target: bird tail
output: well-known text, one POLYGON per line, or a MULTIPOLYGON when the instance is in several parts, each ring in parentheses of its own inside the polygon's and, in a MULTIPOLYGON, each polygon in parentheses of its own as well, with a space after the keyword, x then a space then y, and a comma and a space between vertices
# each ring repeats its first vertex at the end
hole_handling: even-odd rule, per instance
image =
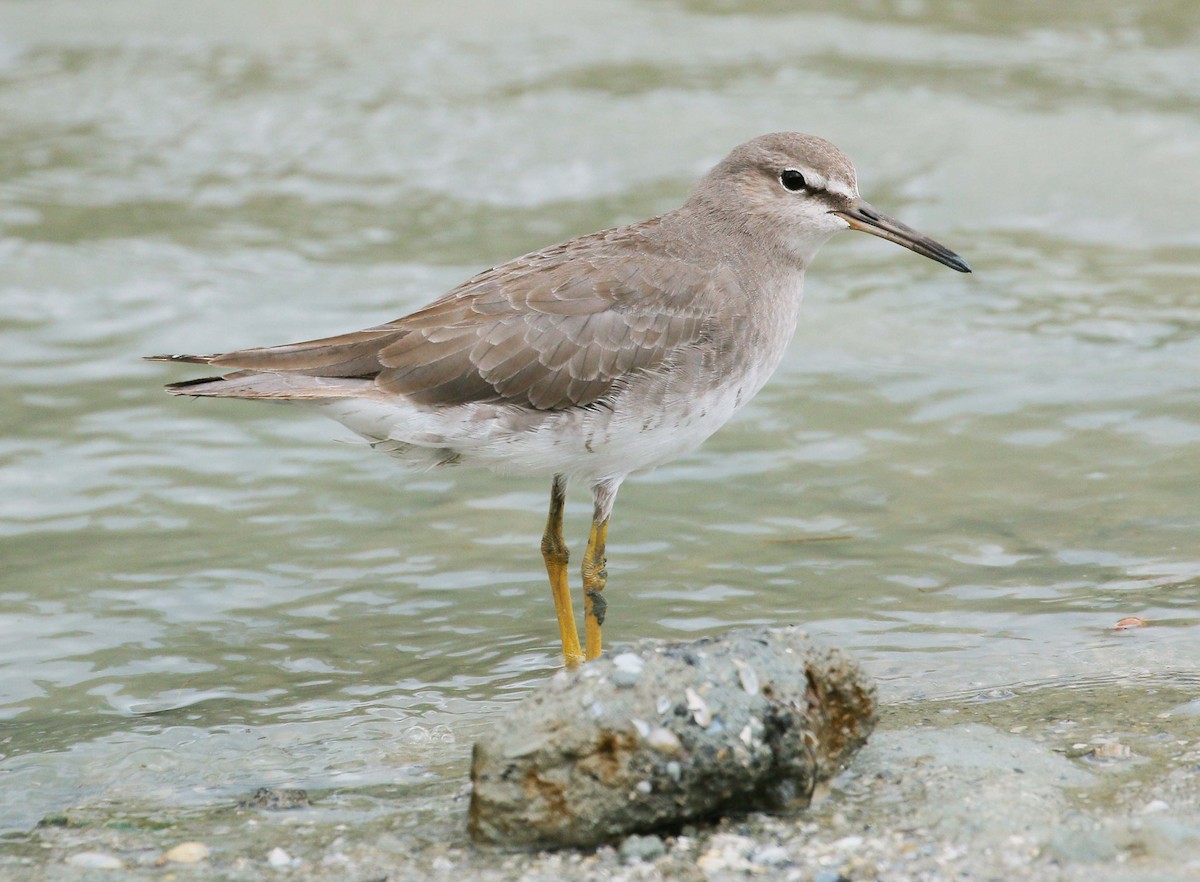
MULTIPOLYGON (((169 394, 181 396, 279 400, 313 400, 358 397, 372 397, 377 388, 373 380, 368 378, 325 377, 289 372, 242 370, 219 376, 212 376, 171 383, 164 387, 169 394)), ((212 356, 167 355, 148 357, 148 360, 208 364, 212 363, 212 356)))
POLYGON ((205 355, 148 355, 146 360, 208 365, 234 372, 169 384, 165 389, 175 395, 290 400, 302 400, 370 396, 376 388, 373 378, 380 370, 379 350, 404 333, 386 325, 349 334, 292 344, 205 355))

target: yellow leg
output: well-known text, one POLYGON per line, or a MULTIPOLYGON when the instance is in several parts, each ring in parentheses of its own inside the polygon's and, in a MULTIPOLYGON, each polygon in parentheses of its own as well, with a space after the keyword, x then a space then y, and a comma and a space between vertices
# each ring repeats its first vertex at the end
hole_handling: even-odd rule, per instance
POLYGON ((550 582, 560 633, 564 661, 568 667, 574 667, 584 660, 573 611, 568 579, 569 552, 562 532, 566 487, 565 480, 560 476, 555 476, 552 486, 550 508, 541 548, 550 582))
POLYGON ((608 524, 608 517, 602 520, 593 522, 582 565, 583 586, 585 605, 585 624, 586 660, 598 658, 602 650, 601 629, 605 616, 607 603, 602 595, 607 577, 605 552, 608 524))

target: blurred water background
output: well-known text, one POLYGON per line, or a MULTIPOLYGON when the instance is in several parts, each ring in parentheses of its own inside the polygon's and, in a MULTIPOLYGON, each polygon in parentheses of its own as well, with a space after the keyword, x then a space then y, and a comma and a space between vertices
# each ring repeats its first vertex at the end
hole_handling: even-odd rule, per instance
MULTIPOLYGON (((1190 3, 861 0, 835 3, 549 2, 433 4, 47 0, 0 3, 0 833, 19 839, 46 815, 64 811, 205 812, 263 784, 331 793, 322 811, 342 821, 384 813, 414 822, 460 785, 471 738, 502 703, 523 695, 558 665, 555 625, 538 546, 549 487, 466 470, 410 475, 321 418, 279 407, 167 398, 160 385, 194 373, 139 361, 143 353, 213 351, 345 332, 400 316, 488 265, 571 236, 674 208, 698 176, 735 144, 766 131, 794 129, 828 136, 855 160, 865 197, 965 255, 976 271, 965 277, 876 239, 846 234, 825 247, 809 274, 803 324, 779 374, 743 415, 690 457, 624 485, 610 534, 607 639, 702 636, 742 623, 797 623, 858 655, 893 708, 1056 691, 1060 716, 1094 716, 1132 690, 1162 690, 1172 704, 1196 696, 1200 662, 1200 226, 1200 15, 1190 3), (1112 630, 1127 615, 1149 622, 1131 633, 1112 630)), ((578 562, 590 510, 586 491, 573 488, 567 530, 578 562)))

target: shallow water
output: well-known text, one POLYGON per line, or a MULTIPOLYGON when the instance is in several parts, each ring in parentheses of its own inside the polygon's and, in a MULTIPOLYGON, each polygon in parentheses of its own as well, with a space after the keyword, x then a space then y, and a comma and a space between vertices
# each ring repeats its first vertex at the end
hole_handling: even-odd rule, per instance
MULTIPOLYGON (((1105 715, 1098 673, 1193 694, 1200 663, 1200 226, 1200 18, 1187 4, 934 2, 793 4, 693 2, 435 5, 133 2, 0 5, 0 834, 21 835, 49 813, 120 806, 152 814, 215 809, 264 784, 336 793, 335 820, 397 814, 409 826, 460 784, 470 740, 500 704, 521 696, 557 665, 556 631, 538 547, 549 487, 465 470, 408 475, 328 422, 283 408, 167 398, 160 384, 190 375, 137 357, 275 343, 356 329, 401 315, 480 269, 537 246, 669 209, 728 147, 764 131, 795 128, 828 136, 854 157, 866 198, 964 254, 977 272, 964 277, 873 238, 844 236, 826 246, 809 275, 804 322, 780 372, 752 406, 695 454, 623 486, 610 535, 607 640, 698 636, 743 623, 798 623, 855 653, 879 679, 889 704, 1061 688, 1065 714, 1105 715), (1149 621, 1134 633, 1111 630, 1126 615, 1149 621)), ((578 561, 590 506, 583 488, 573 488, 567 523, 578 561)))

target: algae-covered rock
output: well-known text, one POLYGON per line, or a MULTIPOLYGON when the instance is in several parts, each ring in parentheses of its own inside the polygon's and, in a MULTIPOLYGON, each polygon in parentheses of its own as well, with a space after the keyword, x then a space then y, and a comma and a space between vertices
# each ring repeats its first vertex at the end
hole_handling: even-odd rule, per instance
POLYGON ((807 806, 816 784, 834 775, 867 737, 875 722, 875 687, 849 655, 818 645, 797 628, 735 630, 717 638, 671 643, 646 641, 569 671, 562 671, 499 719, 474 747, 469 830, 477 840, 517 846, 593 845, 631 833, 676 828, 690 820, 715 817, 732 811, 797 809, 807 806))

